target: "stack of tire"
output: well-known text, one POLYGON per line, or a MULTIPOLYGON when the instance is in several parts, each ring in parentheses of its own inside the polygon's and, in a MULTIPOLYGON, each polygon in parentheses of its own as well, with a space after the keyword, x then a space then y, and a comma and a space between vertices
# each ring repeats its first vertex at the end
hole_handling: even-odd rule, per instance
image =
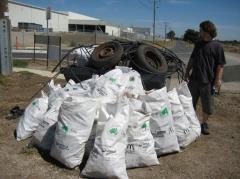
MULTIPOLYGON (((141 74, 142 79, 145 90, 157 89, 162 88, 165 84, 165 76, 168 69, 167 63, 164 57, 158 49, 154 47, 144 44, 140 44, 137 48, 135 53, 131 61, 129 66, 130 66, 141 74)), ((117 41, 112 41, 100 45, 94 50, 89 61, 89 65, 96 69, 111 69, 115 66, 119 64, 124 54, 124 49, 122 45, 117 41)))

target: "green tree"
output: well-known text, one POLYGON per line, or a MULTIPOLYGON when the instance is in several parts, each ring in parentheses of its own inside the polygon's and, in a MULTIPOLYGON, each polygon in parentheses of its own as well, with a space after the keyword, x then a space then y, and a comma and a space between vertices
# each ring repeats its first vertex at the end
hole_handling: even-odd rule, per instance
POLYGON ((167 38, 173 40, 174 39, 176 34, 175 33, 173 30, 169 31, 167 34, 167 38))
POLYGON ((187 29, 185 32, 183 39, 185 41, 191 42, 192 43, 196 43, 199 39, 199 32, 192 29, 187 29))

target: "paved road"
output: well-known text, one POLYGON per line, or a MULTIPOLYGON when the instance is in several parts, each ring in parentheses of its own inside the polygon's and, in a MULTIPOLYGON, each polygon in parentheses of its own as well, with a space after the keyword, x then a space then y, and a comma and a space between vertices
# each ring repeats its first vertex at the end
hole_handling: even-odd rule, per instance
MULTIPOLYGON (((191 46, 185 42, 183 41, 176 41, 176 46, 171 49, 172 51, 176 53, 178 57, 184 61, 186 63, 187 63, 190 57, 191 53, 193 49, 193 46, 191 46)), ((16 58, 21 59, 26 58, 33 59, 33 50, 13 50, 12 53, 13 58, 16 58)), ((227 52, 225 54, 227 62, 227 65, 240 65, 240 54, 227 52)), ((36 58, 46 58, 46 50, 37 50, 36 53, 36 58)), ((62 56, 69 50, 62 49, 62 56)))
MULTIPOLYGON (((33 53, 26 53, 22 52, 24 53, 20 52, 22 53, 17 52, 13 52, 15 53, 12 53, 12 57, 15 59, 33 59, 33 53)), ((36 56, 36 58, 46 58, 46 54, 41 54, 37 53, 36 56)))
MULTIPOLYGON (((226 82, 240 81, 240 54, 236 53, 225 52, 226 61, 227 63, 224 69, 223 81, 226 82)), ((177 41, 175 47, 171 49, 171 50, 175 52, 180 59, 181 59, 187 64, 188 61, 190 57, 193 47, 189 46, 189 45, 182 41, 177 41)))
MULTIPOLYGON (((36 74, 41 76, 50 77, 50 78, 54 76, 55 75, 57 74, 55 72, 53 73, 49 71, 43 70, 32 69, 26 68, 20 68, 14 67, 13 70, 15 72, 20 72, 25 71, 36 74)), ((59 79, 65 79, 63 75, 61 74, 60 74, 56 77, 59 79)))
POLYGON ((174 53, 176 53, 177 56, 187 64, 188 61, 192 52, 193 49, 194 48, 185 42, 183 41, 176 41, 176 46, 171 49, 174 53))
MULTIPOLYGON (((32 59, 34 58, 34 54, 33 50, 12 50, 12 57, 15 59, 32 59)), ((36 59, 46 59, 47 57, 47 51, 45 50, 36 50, 35 55, 36 59)), ((62 52, 62 56, 66 54, 68 50, 63 49, 62 52)))
MULTIPOLYGON (((227 63, 226 67, 225 65, 223 80, 228 81, 240 81, 240 54, 227 52, 225 54, 227 63)), ((193 49, 193 46, 191 46, 185 42, 183 41, 176 41, 176 46, 171 49, 172 51, 176 53, 179 58, 183 60, 185 64, 187 64, 193 49)), ((13 58, 17 58, 19 59, 26 58, 33 59, 33 50, 13 50, 13 58)), ((42 50, 37 50, 36 53, 36 58, 39 59, 46 59, 46 51, 42 50)), ((62 50, 62 56, 68 51, 66 50, 62 50)))
POLYGON ((226 62, 227 60, 227 66, 231 66, 240 65, 240 54, 238 53, 225 52, 226 62))
MULTIPOLYGON (((176 46, 171 49, 172 51, 176 53, 178 57, 184 61, 186 63, 187 63, 190 57, 191 53, 193 49, 194 48, 190 46, 186 43, 182 41, 177 41, 176 44, 176 46)), ((225 52, 225 55, 227 63, 226 66, 233 66, 240 65, 240 54, 237 53, 225 52)))

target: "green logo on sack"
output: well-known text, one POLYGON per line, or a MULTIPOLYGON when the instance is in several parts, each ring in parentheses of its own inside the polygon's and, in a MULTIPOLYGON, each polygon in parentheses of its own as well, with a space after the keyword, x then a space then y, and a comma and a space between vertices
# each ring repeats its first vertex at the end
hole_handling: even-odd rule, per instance
POLYGON ((37 103, 37 101, 33 101, 32 104, 34 107, 37 103))
POLYGON ((116 78, 114 78, 110 77, 109 80, 114 83, 115 81, 116 83, 116 78))
POLYGON ((118 129, 116 128, 111 128, 109 131, 110 134, 116 136, 118 133, 118 129))
POLYGON ((136 80, 135 79, 134 77, 130 77, 129 80, 130 81, 132 82, 136 80))
POLYGON ((168 109, 169 108, 165 107, 160 111, 160 116, 167 116, 169 114, 168 109))
POLYGON ((144 122, 141 126, 141 129, 147 130, 148 126, 149 127, 147 123, 148 122, 144 122))
POLYGON ((62 129, 64 133, 66 133, 70 130, 69 129, 66 125, 63 125, 61 129, 62 129))

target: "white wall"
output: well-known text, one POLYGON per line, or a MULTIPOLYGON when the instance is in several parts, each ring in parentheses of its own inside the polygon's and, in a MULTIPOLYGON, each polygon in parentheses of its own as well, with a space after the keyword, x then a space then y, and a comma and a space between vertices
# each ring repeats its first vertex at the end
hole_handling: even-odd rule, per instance
POLYGON ((51 18, 51 20, 49 22, 49 27, 52 27, 53 29, 53 31, 57 32, 62 31, 67 32, 68 30, 68 17, 69 16, 55 13, 52 13, 51 18))
MULTIPOLYGON (((14 27, 18 27, 18 22, 23 22, 40 24, 44 26, 42 27, 45 28, 47 27, 46 16, 46 10, 35 8, 28 7, 23 5, 16 4, 9 2, 8 6, 9 10, 9 17, 11 21, 12 26, 14 27)), ((53 28, 53 31, 68 31, 68 16, 66 15, 53 12, 52 13, 51 20, 49 20, 49 28, 53 28)))
POLYGON ((115 37, 120 37, 120 27, 113 26, 107 25, 106 26, 105 32, 109 34, 110 35, 117 36, 115 37))
POLYGON ((68 12, 69 18, 69 19, 74 20, 99 20, 99 19, 92 17, 81 14, 76 13, 72 12, 68 12))

